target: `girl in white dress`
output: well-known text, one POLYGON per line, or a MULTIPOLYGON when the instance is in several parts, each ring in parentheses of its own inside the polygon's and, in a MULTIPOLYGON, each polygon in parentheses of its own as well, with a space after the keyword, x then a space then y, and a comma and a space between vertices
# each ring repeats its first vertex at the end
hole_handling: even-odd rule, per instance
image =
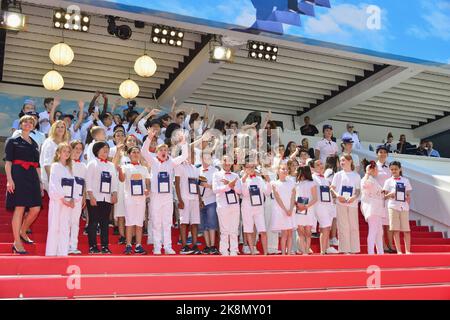
POLYGON ((313 180, 311 171, 309 166, 299 167, 298 171, 296 191, 296 211, 295 218, 299 240, 299 253, 310 254, 311 240, 311 230, 314 223, 314 206, 317 201, 317 188, 316 184, 313 180))
POLYGON ((368 254, 375 254, 374 248, 376 245, 377 253, 380 255, 384 254, 383 245, 383 218, 385 210, 383 188, 376 179, 378 172, 377 166, 375 162, 371 160, 370 164, 364 163, 366 173, 361 182, 361 190, 362 194, 361 199, 361 207, 362 213, 369 227, 367 242, 368 246, 368 254))
POLYGON ((54 158, 54 162, 51 166, 49 181, 49 197, 48 230, 46 246, 46 256, 67 256, 69 249, 69 234, 70 218, 72 215, 75 207, 74 190, 74 184, 75 180, 72 172, 71 147, 66 143, 62 143, 58 145, 54 158))
POLYGON ((288 169, 286 164, 281 163, 278 169, 278 180, 272 183, 272 189, 274 196, 272 211, 271 231, 281 231, 281 247, 282 255, 291 254, 293 229, 295 229, 295 218, 294 214, 295 200, 295 182, 287 179, 288 175, 288 169))

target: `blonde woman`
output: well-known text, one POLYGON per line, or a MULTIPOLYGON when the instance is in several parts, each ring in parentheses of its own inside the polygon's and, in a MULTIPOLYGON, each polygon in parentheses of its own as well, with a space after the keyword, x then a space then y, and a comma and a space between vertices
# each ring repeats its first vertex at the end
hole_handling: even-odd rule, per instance
POLYGON ((48 193, 49 187, 49 182, 50 170, 55 154, 57 148, 60 143, 68 143, 70 139, 69 133, 66 126, 65 122, 61 120, 57 120, 51 127, 48 138, 44 142, 41 149, 41 152, 39 161, 41 169, 41 180, 44 186, 44 188, 48 193))
POLYGON ((49 181, 49 187, 48 191, 49 195, 48 231, 46 247, 46 256, 67 256, 69 251, 70 227, 70 221, 74 210, 76 210, 75 202, 79 202, 82 198, 75 190, 75 178, 73 174, 71 157, 72 147, 67 143, 60 143, 57 147, 53 163, 51 166, 49 181))
POLYGON ((26 231, 38 216, 42 202, 41 194, 42 188, 40 181, 39 158, 39 148, 37 143, 30 137, 30 133, 33 129, 35 125, 35 119, 31 116, 22 116, 19 121, 19 125, 21 132, 18 137, 8 139, 5 148, 5 169, 7 177, 7 185, 6 208, 14 211, 12 222, 12 229, 14 237, 13 253, 24 254, 28 254, 23 246, 23 242, 30 244, 34 243, 26 236, 26 231), (25 208, 29 208, 29 214, 23 219, 25 208))

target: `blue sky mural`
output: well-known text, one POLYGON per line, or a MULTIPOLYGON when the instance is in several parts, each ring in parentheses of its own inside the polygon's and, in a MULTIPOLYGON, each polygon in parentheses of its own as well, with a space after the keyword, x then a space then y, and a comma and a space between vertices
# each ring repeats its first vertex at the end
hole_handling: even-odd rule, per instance
MULTIPOLYGON (((348 46, 446 64, 450 64, 450 0, 370 0, 366 1, 356 0, 330 0, 331 8, 315 5, 315 17, 301 15, 301 26, 284 24, 284 34, 303 37, 348 46), (380 24, 374 23, 373 18, 377 13, 376 8, 380 9, 380 24)), ((253 3, 260 2, 276 3, 282 0, 198 0, 194 1, 176 0, 154 0, 150 1, 140 0, 106 0, 118 6, 125 5, 134 6, 214 21, 230 25, 242 26, 248 28, 255 22, 256 10, 253 3)), ((95 0, 79 0, 80 3, 99 3, 95 0)))

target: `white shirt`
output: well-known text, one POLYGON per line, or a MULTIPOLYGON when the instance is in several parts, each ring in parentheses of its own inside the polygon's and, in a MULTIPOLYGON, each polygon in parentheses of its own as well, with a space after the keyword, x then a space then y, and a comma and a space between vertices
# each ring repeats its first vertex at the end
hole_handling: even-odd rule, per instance
POLYGON ((245 184, 241 178, 242 190, 242 206, 248 207, 252 207, 250 191, 250 186, 256 186, 259 188, 261 199, 261 209, 263 209, 264 201, 264 197, 269 197, 272 191, 270 182, 266 182, 261 176, 257 176, 253 177, 248 176, 245 182, 245 184))
POLYGON ((182 163, 187 160, 188 154, 188 147, 186 143, 181 146, 182 150, 182 154, 175 158, 169 158, 163 162, 162 162, 153 154, 149 152, 150 140, 147 138, 141 150, 142 155, 147 162, 151 168, 151 192, 158 194, 158 177, 160 173, 165 172, 169 175, 169 185, 173 180, 173 176, 174 168, 182 163))
POLYGON ((125 193, 125 197, 129 199, 129 197, 134 197, 138 196, 145 197, 144 193, 146 188, 146 180, 150 180, 150 175, 147 168, 141 165, 126 164, 122 166, 122 170, 125 176, 124 187, 125 193), (131 180, 137 180, 140 185, 141 186, 132 186, 131 180), (141 190, 142 192, 142 195, 139 194, 141 190), (133 193, 133 189, 134 187, 134 196, 133 193), (142 186, 142 190, 139 187, 142 186))
POLYGON ((353 141, 353 147, 356 149, 361 149, 361 146, 358 134, 354 132, 352 133, 351 133, 347 131, 345 132, 344 132, 342 136, 342 141, 345 138, 351 138, 353 141))
POLYGON ((385 217, 384 199, 384 195, 382 193, 382 187, 374 177, 370 176, 367 178, 366 176, 361 179, 361 206, 363 214, 366 219, 371 216, 376 216, 385 217))
POLYGON ((49 178, 45 169, 45 166, 51 166, 53 162, 55 154, 56 154, 57 146, 58 146, 51 138, 47 138, 44 142, 41 149, 40 157, 39 164, 40 162, 41 172, 41 179, 43 183, 46 190, 48 190, 48 184, 49 178))
POLYGON ((319 141, 318 141, 314 149, 320 151, 320 159, 322 163, 326 162, 327 157, 335 155, 338 153, 338 147, 336 143, 334 141, 330 140, 328 142, 325 138, 319 141))
POLYGON ((176 177, 180 177, 180 194, 183 201, 192 200, 198 200, 199 198, 198 190, 197 186, 190 185, 189 178, 194 179, 198 182, 199 174, 198 169, 193 165, 188 163, 184 163, 174 169, 174 173, 176 177), (197 194, 190 193, 192 192, 197 192, 197 194))
POLYGON ((111 162, 105 163, 96 158, 89 162, 87 168, 86 191, 92 193, 97 202, 101 201, 106 202, 111 202, 111 197, 112 193, 117 192, 118 185, 117 174, 115 167, 111 162), (109 174, 111 180, 110 187, 110 192, 106 193, 101 192, 102 183, 101 182, 102 173, 106 173, 109 174))
MULTIPOLYGON (((216 167, 210 165, 207 168, 202 166, 198 169, 199 176, 203 177, 207 179, 207 184, 211 185, 212 187, 214 173, 218 172, 217 168, 214 168, 216 167)), ((201 186, 199 187, 201 195, 203 193, 202 199, 205 205, 208 205, 216 202, 216 196, 212 189, 213 188, 205 188, 201 186)))
POLYGON ((239 208, 239 198, 238 194, 241 194, 242 192, 241 182, 237 173, 231 172, 226 173, 223 169, 213 174, 213 191, 216 195, 217 203, 218 208, 225 208, 230 207, 239 208), (237 204, 228 204, 226 192, 230 192, 231 190, 227 183, 226 185, 220 180, 225 179, 228 181, 233 181, 237 178, 237 181, 233 190, 234 190, 236 194, 237 204))
MULTIPOLYGON (((284 181, 278 180, 271 182, 272 190, 277 192, 280 198, 286 209, 290 210, 291 203, 292 191, 295 190, 296 184, 296 183, 291 180, 287 179, 284 181)), ((279 211, 285 213, 282 209, 278 204, 274 195, 274 199, 272 202, 274 206, 274 209, 279 210, 279 211)))
MULTIPOLYGON (((317 186, 318 204, 320 205, 333 206, 334 204, 331 192, 327 193, 330 201, 328 202, 326 201, 322 202, 322 200, 326 200, 327 199, 322 199, 321 194, 320 186, 330 187, 331 181, 323 176, 318 175, 320 174, 313 174, 313 179, 317 186)), ((326 197, 326 194, 322 196, 326 197)))
POLYGON ((391 177, 391 173, 390 171, 388 162, 386 161, 384 164, 379 161, 377 161, 376 166, 377 164, 378 174, 376 178, 376 179, 381 186, 383 187, 386 180, 390 178, 391 177))
MULTIPOLYGON (((392 177, 385 181, 384 187, 383 185, 383 190, 389 193, 395 192, 396 190, 397 183, 403 183, 403 184, 405 188, 405 201, 406 199, 406 193, 410 192, 412 189, 412 187, 409 181, 409 179, 402 177, 397 178, 399 179, 392 177)), ((393 209, 399 211, 409 211, 409 206, 408 202, 397 201, 394 197, 394 199, 388 199, 388 207, 389 209, 393 209)))
MULTIPOLYGON (((359 175, 353 171, 351 172, 346 172, 343 170, 335 174, 331 185, 335 188, 336 192, 340 195, 345 195, 342 190, 344 186, 353 188, 351 196, 353 196, 356 194, 356 190, 360 190, 361 183, 361 179, 359 175)), ((358 207, 358 201, 357 199, 351 203, 342 203, 337 200, 336 203, 343 206, 354 207, 358 207)))
POLYGON ((44 111, 39 113, 39 131, 43 133, 44 135, 48 135, 49 132, 51 127, 50 122, 49 115, 50 115, 48 111, 44 111))
POLYGON ((51 165, 51 171, 49 181, 49 189, 48 193, 51 200, 62 200, 66 199, 69 200, 73 198, 74 190, 74 177, 69 168, 65 166, 58 162, 56 162, 51 165), (62 183, 62 179, 67 179, 72 182, 72 187, 63 187, 62 183))
POLYGON ((85 164, 81 162, 78 162, 72 161, 72 169, 73 175, 75 179, 75 183, 74 198, 82 198, 82 194, 86 189, 86 184, 87 168, 85 164))
POLYGON ((312 189, 317 187, 317 185, 314 181, 310 181, 304 180, 305 181, 300 181, 296 186, 296 196, 295 201, 298 202, 298 197, 306 198, 308 199, 308 203, 312 202, 312 197, 313 197, 312 193, 312 189))
MULTIPOLYGON (((41 132, 37 130, 32 130, 29 136, 38 144, 39 148, 40 149, 46 138, 44 134, 41 132)), ((11 137, 13 138, 17 138, 18 137, 22 134, 22 130, 20 129, 16 130, 15 130, 11 137)))

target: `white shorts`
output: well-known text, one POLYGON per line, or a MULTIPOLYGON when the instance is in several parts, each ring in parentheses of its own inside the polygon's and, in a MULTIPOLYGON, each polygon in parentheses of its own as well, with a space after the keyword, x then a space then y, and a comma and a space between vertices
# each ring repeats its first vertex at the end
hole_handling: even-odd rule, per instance
POLYGON ((199 200, 197 199, 195 200, 188 200, 184 201, 184 209, 179 209, 180 223, 181 224, 200 224, 200 207, 199 200))
POLYGON ((137 226, 142 227, 145 219, 146 201, 145 196, 131 196, 125 200, 125 226, 137 226))
POLYGON ((327 228, 332 226, 333 216, 336 210, 335 210, 334 206, 330 206, 324 205, 323 206, 319 205, 315 207, 315 215, 319 224, 320 228, 327 228))
POLYGON ((243 223, 244 233, 254 233, 254 229, 255 225, 256 227, 257 232, 266 232, 266 226, 265 221, 264 212, 260 213, 254 213, 250 210, 246 211, 243 210, 242 215, 242 219, 243 223))

